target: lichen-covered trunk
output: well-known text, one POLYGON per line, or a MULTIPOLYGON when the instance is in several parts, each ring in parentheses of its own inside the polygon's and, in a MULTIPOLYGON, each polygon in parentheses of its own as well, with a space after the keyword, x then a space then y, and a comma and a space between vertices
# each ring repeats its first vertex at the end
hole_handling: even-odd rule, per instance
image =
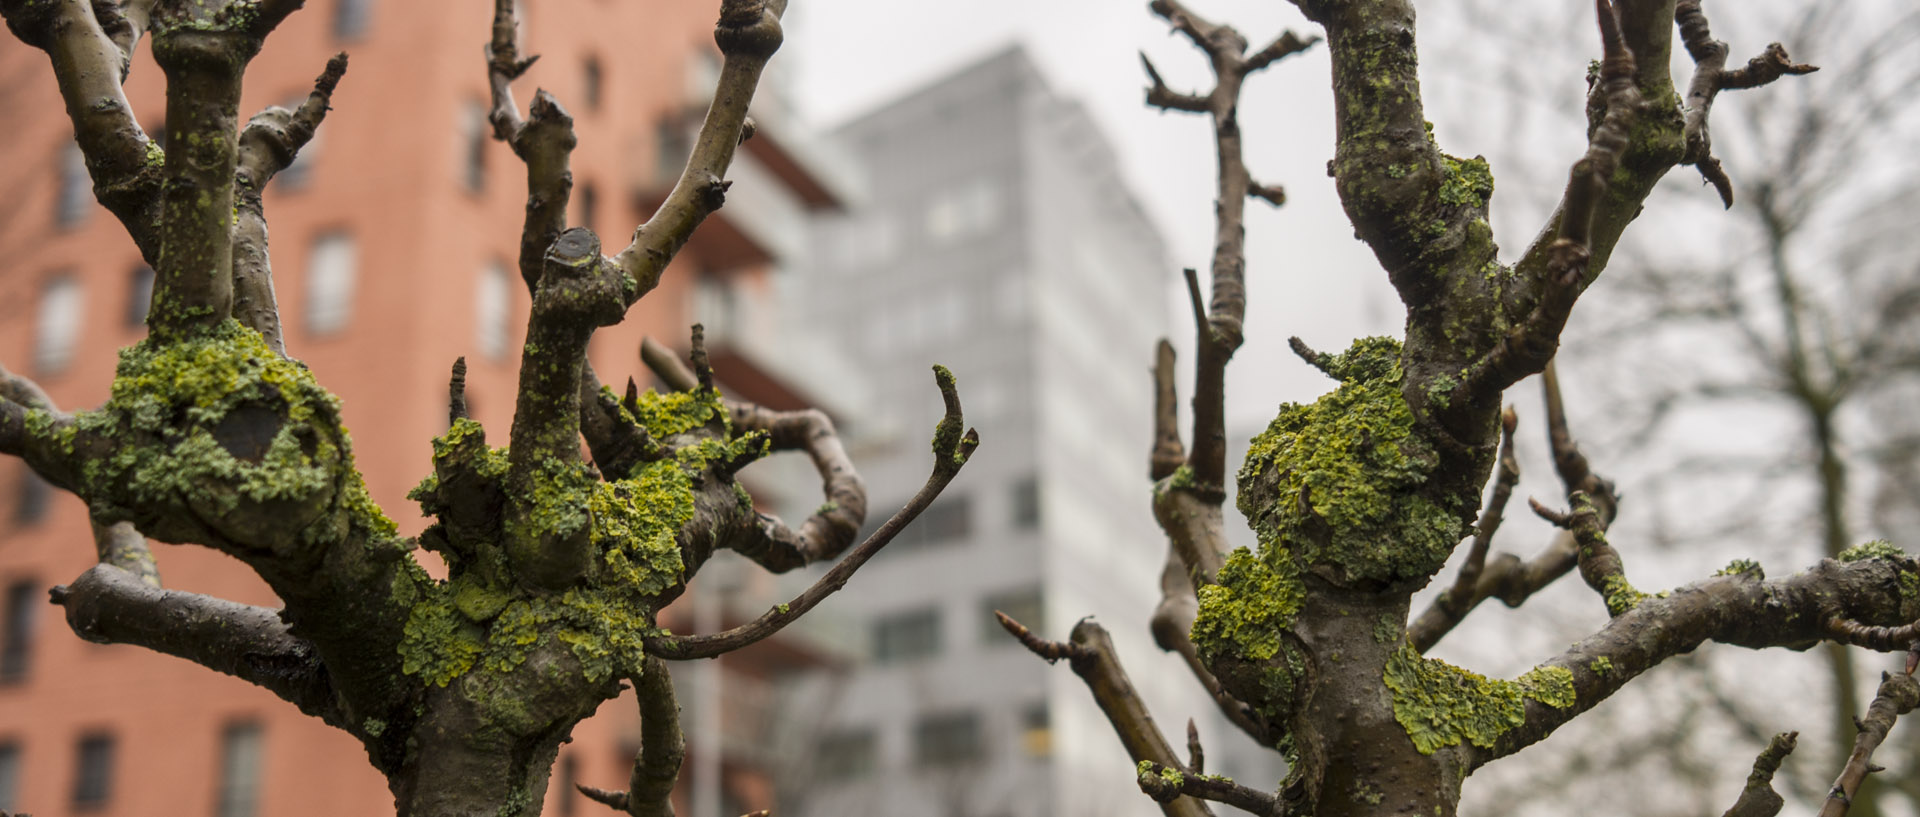
POLYGON ((1371 594, 1315 593, 1302 612, 1297 631, 1318 659, 1315 693, 1295 722, 1296 735, 1311 735, 1314 746, 1300 748, 1301 753, 1320 752, 1326 765, 1311 812, 1319 817, 1356 817, 1393 814, 1449 817, 1455 813, 1464 774, 1461 759, 1451 752, 1422 755, 1396 718, 1393 698, 1383 679, 1394 656, 1403 646, 1395 627, 1382 624, 1406 620, 1407 600, 1371 594))

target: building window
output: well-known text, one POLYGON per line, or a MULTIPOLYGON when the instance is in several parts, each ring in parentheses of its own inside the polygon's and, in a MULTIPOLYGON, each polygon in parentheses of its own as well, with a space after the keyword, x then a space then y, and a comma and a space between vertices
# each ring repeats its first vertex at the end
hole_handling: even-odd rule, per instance
POLYGON ((1051 735, 1049 710, 1045 702, 1041 701, 1029 706, 1021 712, 1021 744, 1023 752, 1030 757, 1043 757, 1049 755, 1051 750, 1051 735))
POLYGON ((575 796, 578 779, 577 760, 574 755, 568 754, 561 757, 556 774, 558 787, 561 794, 558 805, 558 817, 575 817, 579 798, 575 796))
POLYGON ((9 741, 0 744, 0 812, 12 812, 17 806, 21 760, 21 749, 17 743, 9 741))
POLYGON ((982 605, 983 640, 990 645, 1012 645, 1017 643, 998 622, 996 611, 1005 614, 1035 632, 1044 632, 1045 619, 1042 593, 1038 586, 994 594, 983 600, 982 605))
POLYGON ((926 214, 926 228, 928 235, 936 241, 945 242, 984 233, 997 223, 1001 207, 999 188, 990 180, 975 179, 960 187, 936 195, 929 204, 926 214))
POLYGON ((86 166, 84 154, 77 144, 67 144, 59 161, 60 180, 56 208, 56 224, 61 227, 73 227, 83 223, 92 212, 93 200, 90 175, 86 166))
POLYGON ((78 279, 71 274, 62 274, 46 282, 41 293, 34 356, 35 367, 40 373, 51 375, 64 370, 71 361, 83 316, 83 293, 78 279))
POLYGON ((0 635, 0 682, 17 682, 24 679, 29 671, 36 614, 38 607, 39 588, 33 580, 15 581, 8 586, 5 598, 5 616, 4 631, 0 635))
POLYGON ((597 210, 597 190, 592 182, 584 182, 576 198, 577 212, 577 225, 590 230, 595 230, 597 210))
POLYGON ((314 335, 328 335, 344 329, 350 322, 357 275, 357 250, 352 236, 343 232, 320 236, 313 245, 310 253, 306 292, 306 320, 308 332, 314 335))
POLYGON ((1037 476, 1030 475, 1016 481, 1011 488, 1011 522, 1016 528, 1029 529, 1038 527, 1041 519, 1040 488, 1037 476))
POLYGON ((583 62, 583 99, 586 109, 590 111, 598 111, 601 105, 604 77, 601 63, 597 56, 588 56, 583 62))
POLYGON ((51 486, 29 467, 22 463, 19 468, 20 474, 16 496, 17 501, 14 512, 14 521, 16 525, 24 527, 36 523, 44 517, 52 494, 51 486))
POLYGON ((820 741, 816 757, 815 775, 830 781, 845 781, 866 777, 874 771, 877 757, 876 737, 871 730, 855 730, 828 735, 820 741))
POLYGON ((952 767, 969 763, 982 759, 983 751, 979 719, 973 712, 961 712, 924 716, 914 725, 915 765, 924 768, 952 767))
POLYGON ((263 731, 258 723, 244 722, 229 725, 223 732, 221 778, 218 800, 218 817, 254 817, 258 811, 263 731))
POLYGON ((83 736, 78 745, 73 800, 74 810, 84 810, 102 807, 110 800, 115 750, 115 738, 110 734, 96 733, 83 736))
POLYGON ((504 359, 509 349, 509 324, 513 281, 505 265, 497 260, 488 264, 482 271, 476 289, 476 345, 483 357, 492 360, 504 359))
POLYGON ((937 608, 925 608, 883 617, 875 623, 873 634, 873 656, 876 661, 882 663, 902 662, 927 658, 937 655, 941 648, 940 616, 937 608))
POLYGON ((460 127, 461 149, 458 154, 462 159, 461 177, 466 188, 471 192, 478 193, 484 191, 487 147, 490 139, 490 126, 486 105, 476 101, 469 101, 463 110, 460 127))
POLYGON ((129 328, 145 325, 152 298, 155 279, 155 272, 142 263, 134 268, 130 276, 127 305, 123 318, 124 325, 129 328))
MULTIPOLYGON (((891 546, 898 551, 937 544, 963 538, 971 532, 971 497, 961 496, 942 496, 926 509, 892 541, 891 546)), ((862 540, 877 530, 884 520, 871 520, 861 535, 862 540)), ((898 507, 896 505, 876 507, 898 507)))
POLYGON ((364 35, 370 23, 373 0, 336 0, 333 22, 333 33, 335 38, 341 40, 356 40, 364 35))

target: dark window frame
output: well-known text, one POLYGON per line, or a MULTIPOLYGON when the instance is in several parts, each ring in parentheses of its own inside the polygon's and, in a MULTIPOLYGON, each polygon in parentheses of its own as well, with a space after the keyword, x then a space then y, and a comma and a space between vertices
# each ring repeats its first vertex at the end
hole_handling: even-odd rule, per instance
POLYGON ((112 801, 114 768, 117 751, 117 739, 110 731, 85 732, 75 744, 76 759, 71 800, 74 811, 89 811, 106 807, 112 801))
POLYGON ((38 581, 30 578, 12 580, 7 586, 4 598, 4 621, 0 628, 0 684, 20 683, 26 679, 31 671, 35 633, 42 589, 38 581))
POLYGON ((872 630, 874 662, 881 664, 907 663, 925 660, 938 656, 943 648, 941 609, 935 605, 896 612, 876 618, 872 630))
POLYGON ((925 714, 916 720, 913 729, 913 757, 915 767, 921 769, 958 767, 977 763, 985 759, 986 749, 980 714, 969 709, 925 714))

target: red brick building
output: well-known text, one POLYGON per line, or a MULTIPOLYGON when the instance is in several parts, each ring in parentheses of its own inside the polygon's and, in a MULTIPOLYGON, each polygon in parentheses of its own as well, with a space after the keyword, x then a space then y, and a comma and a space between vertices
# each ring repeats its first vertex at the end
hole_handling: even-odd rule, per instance
MULTIPOLYGON (((428 440, 446 426, 446 371, 464 354, 473 416, 495 429, 508 426, 529 298, 514 269, 524 192, 524 168, 487 130, 484 62, 491 3, 315 0, 274 33, 248 73, 242 114, 302 99, 329 55, 347 50, 352 65, 317 140, 266 192, 276 282, 288 349, 340 397, 373 496, 408 533, 425 526, 405 492, 430 470, 428 440)), ((244 682, 138 648, 82 643, 46 602, 47 587, 74 579, 94 561, 83 503, 45 487, 16 460, 0 463, 0 808, 40 815, 280 817, 391 814, 393 801, 356 742, 244 682)), ((140 338, 151 274, 114 219, 94 203, 44 54, 0 38, 0 121, 8 122, 0 171, 0 361, 41 383, 64 409, 84 409, 105 399, 118 349, 140 338)), ((554 93, 576 118, 573 217, 617 248, 671 182, 719 63, 711 37, 717 2, 541 0, 523 3, 523 51, 543 56, 515 91, 523 106, 537 85, 554 93)), ((641 371, 634 349, 643 333, 683 344, 698 305, 753 300, 797 232, 789 222, 807 209, 839 206, 834 186, 814 172, 769 105, 736 168, 734 193, 625 322, 596 337, 592 364, 610 382, 641 371)), ((623 789, 633 748, 634 708, 614 701, 579 729, 561 757, 546 813, 566 815, 604 809, 561 791, 567 779, 623 789)), ((276 603, 270 591, 238 562, 195 546, 154 546, 166 587, 263 605, 276 603)), ((723 385, 771 405, 799 402, 768 365, 721 333, 714 352, 723 385)), ((160 132, 164 79, 142 47, 126 95, 149 132, 160 132)), ((724 762, 723 802, 763 808, 770 789, 747 768, 724 762)), ((790 646, 733 664, 746 683, 812 656, 790 646)))

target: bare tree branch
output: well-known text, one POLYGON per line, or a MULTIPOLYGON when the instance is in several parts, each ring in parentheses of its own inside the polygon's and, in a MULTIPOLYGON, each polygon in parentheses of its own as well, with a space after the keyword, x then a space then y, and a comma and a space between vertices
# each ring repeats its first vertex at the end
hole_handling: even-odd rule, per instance
POLYGON ((1884 740, 1899 716, 1909 713, 1920 703, 1920 684, 1908 673, 1891 674, 1883 672, 1883 680, 1865 718, 1857 722, 1859 728, 1850 757, 1829 793, 1818 817, 1845 817, 1853 798, 1867 775, 1883 769, 1871 763, 1872 754, 1884 740))
MULTIPOLYGON (((1134 762, 1154 764, 1158 767, 1185 771, 1172 746, 1158 728, 1120 663, 1111 639, 1105 629, 1091 619, 1084 619, 1074 626, 1069 642, 1054 642, 1038 637, 1005 614, 996 614, 1002 625, 1033 652, 1051 663, 1065 658, 1074 672, 1085 682, 1134 762)), ((1201 800, 1190 796, 1178 795, 1160 801, 1162 812, 1169 817, 1209 817, 1212 813, 1201 800)))
POLYGON ((763 0, 722 0, 720 19, 714 35, 723 55, 719 83, 682 175, 655 214, 635 231, 633 241, 612 260, 638 283, 635 299, 654 288, 667 264, 702 220, 721 205, 729 182, 722 181, 741 138, 747 111, 764 67, 783 39, 780 17, 786 3, 763 0))
POLYGON ((185 659, 258 685, 331 725, 357 733, 358 725, 349 723, 336 698, 328 672, 312 643, 293 635, 278 611, 185 592, 164 590, 115 565, 103 563, 89 569, 70 585, 53 588, 53 601, 64 608, 69 626, 82 638, 99 643, 130 644, 185 659))
POLYGON ((263 193, 270 179, 293 163, 299 150, 312 139, 330 107, 332 94, 347 69, 347 56, 343 51, 329 60, 307 100, 292 112, 275 105, 254 116, 241 133, 237 147, 236 178, 239 201, 238 222, 234 231, 234 316, 246 326, 260 333, 270 349, 284 357, 286 352, 272 278, 263 193))
POLYGON ((1566 670, 1570 674, 1575 699, 1563 708, 1530 701, 1526 706, 1524 723, 1501 735, 1490 748, 1471 750, 1473 767, 1511 754, 1538 741, 1609 696, 1648 669, 1710 641, 1750 648, 1785 647, 1804 650, 1827 638, 1826 622, 1834 615, 1879 626, 1920 618, 1898 591, 1900 580, 1911 581, 1920 565, 1903 556, 1846 561, 1826 560, 1788 578, 1766 581, 1754 570, 1734 570, 1655 596, 1639 596, 1600 630, 1541 666, 1566 670))
POLYGON ((844 587, 848 580, 933 502, 959 472, 980 442, 973 428, 963 432, 964 420, 953 376, 942 366, 933 367, 946 409, 945 415, 936 427, 933 446, 934 461, 932 474, 910 501, 808 588, 789 602, 777 606, 754 621, 721 633, 701 635, 659 635, 646 639, 647 653, 676 661, 717 656, 768 638, 844 587))
POLYGON ((1784 803, 1783 798, 1772 788, 1771 782, 1782 761, 1796 747, 1798 732, 1776 734, 1757 757, 1745 786, 1735 804, 1724 813, 1723 817, 1776 817, 1784 803))

